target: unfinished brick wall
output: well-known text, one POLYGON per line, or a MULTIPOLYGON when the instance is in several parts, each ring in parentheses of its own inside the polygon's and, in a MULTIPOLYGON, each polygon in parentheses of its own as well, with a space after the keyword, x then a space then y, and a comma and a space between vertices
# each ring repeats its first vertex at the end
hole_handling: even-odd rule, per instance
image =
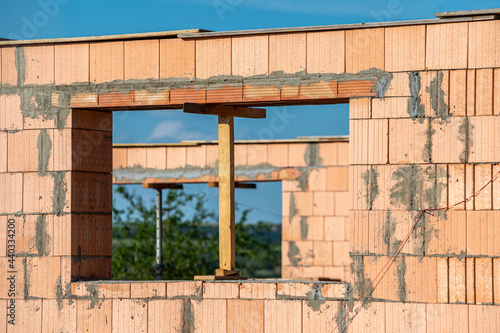
MULTIPOLYGON (((493 16, 389 24, 343 26, 284 31, 241 32, 222 36, 215 34, 161 34, 143 39, 84 40, 46 41, 42 43, 0 41, 0 223, 0 244, 8 245, 8 219, 16 224, 16 270, 17 326, 8 325, 1 315, 0 325, 7 325, 7 332, 40 331, 44 324, 71 328, 76 319, 77 331, 102 331, 102 322, 114 322, 113 329, 135 329, 135 314, 155 313, 155 303, 166 306, 174 298, 158 297, 159 301, 134 301, 125 290, 122 299, 104 302, 104 312, 89 313, 95 298, 92 285, 85 286, 89 294, 77 294, 78 280, 108 277, 110 260, 111 160, 110 125, 105 110, 180 108, 184 102, 258 105, 336 103, 352 101, 350 165, 353 288, 358 295, 374 276, 422 208, 452 204, 482 187, 498 168, 497 144, 498 84, 500 22, 493 16)), ((474 200, 445 213, 427 216, 373 295, 372 300, 350 326, 352 332, 372 330, 391 332, 410 330, 422 332, 437 330, 446 331, 494 332, 499 330, 497 224, 498 182, 493 183, 474 200)), ((228 326, 218 329, 212 324, 221 322, 241 324, 221 311, 209 311, 213 301, 196 297, 188 310, 201 305, 202 312, 188 312, 202 323, 190 331, 229 331, 228 326)), ((332 321, 324 317, 310 327, 303 325, 311 316, 331 316, 316 306, 308 307, 301 303, 301 331, 317 330, 319 324, 330 329, 332 321)), ((9 304, 7 272, 8 252, 1 245, 0 307, 9 304)), ((311 195, 318 203, 333 195, 327 187, 311 195)), ((313 205, 312 214, 329 217, 331 207, 313 205)), ((219 296, 220 309, 231 303, 229 290, 219 296)), ((322 302, 323 291, 313 290, 308 297, 322 302)), ((263 310, 265 314, 284 306, 275 301, 263 310)), ((282 317, 263 317, 272 326, 282 317)), ((298 214, 312 210, 303 202, 298 214)), ((328 250, 317 249, 318 255, 328 258, 328 250)), ((180 316, 186 312, 174 307, 173 314, 180 316)), ((280 329, 263 325, 257 331, 280 329)), ((302 190, 291 192, 306 197, 302 190)), ((347 305, 340 303, 339 314, 347 305)))
MULTIPOLYGON (((350 104, 351 202, 351 253, 353 261, 355 294, 360 295, 376 277, 399 246, 423 210, 450 206, 463 201, 487 184, 499 170, 500 152, 498 144, 500 105, 497 94, 500 88, 499 60, 494 50, 498 50, 499 21, 413 27, 414 31, 400 31, 390 28, 386 29, 386 70, 395 71, 383 98, 368 98, 352 99, 350 104), (411 58, 396 59, 391 56, 405 53, 407 43, 418 46, 411 58)), ((468 202, 453 206, 451 210, 430 212, 424 215, 401 252, 373 293, 370 301, 381 302, 387 301, 423 303, 402 318, 402 324, 388 320, 389 311, 404 311, 408 306, 401 303, 385 303, 385 311, 374 311, 382 303, 376 303, 362 314, 357 327, 374 329, 385 319, 385 330, 417 330, 457 332, 496 332, 500 327, 496 317, 500 307, 491 304, 500 304, 500 249, 498 242, 500 236, 499 183, 497 179, 468 202)))
MULTIPOLYGON (((346 138, 319 139, 235 142, 235 161, 236 179, 240 181, 282 181, 282 277, 297 279, 326 279, 347 281, 349 277, 349 249, 348 234, 349 230, 348 183, 348 142, 346 138)), ((217 145, 212 143, 187 143, 168 145, 115 145, 113 149, 113 180, 115 184, 140 183, 147 181, 191 183, 217 181, 217 145)))

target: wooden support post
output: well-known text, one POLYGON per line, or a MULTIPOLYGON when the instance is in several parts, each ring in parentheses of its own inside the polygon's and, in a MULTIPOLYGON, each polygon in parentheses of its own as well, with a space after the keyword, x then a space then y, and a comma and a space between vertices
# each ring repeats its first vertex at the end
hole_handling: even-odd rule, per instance
POLYGON ((234 189, 234 116, 219 116, 218 125, 218 144, 219 166, 219 255, 220 269, 231 271, 235 271, 235 212, 234 189))

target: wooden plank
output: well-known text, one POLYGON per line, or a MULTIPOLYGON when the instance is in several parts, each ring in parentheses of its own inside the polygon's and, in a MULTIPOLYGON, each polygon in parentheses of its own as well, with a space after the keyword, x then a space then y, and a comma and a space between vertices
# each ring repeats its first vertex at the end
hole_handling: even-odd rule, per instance
POLYGON ((457 11, 441 12, 437 12, 435 13, 435 17, 442 18, 451 18, 469 16, 490 15, 500 15, 500 8, 495 8, 497 9, 489 9, 471 10, 457 11))
MULTIPOLYGON (((235 182, 235 188, 239 188, 256 189, 257 187, 258 186, 254 183, 251 183, 235 182)), ((217 188, 219 187, 219 183, 215 181, 213 182, 208 182, 208 187, 217 188)))
POLYGON ((219 105, 206 104, 188 103, 184 103, 183 112, 189 113, 209 115, 227 116, 249 118, 258 119, 266 117, 266 110, 264 109, 235 106, 219 105))
POLYGON ((24 45, 35 44, 68 43, 92 41, 126 40, 141 39, 151 38, 172 37, 176 37, 180 34, 195 34, 201 32, 209 32, 209 30, 197 29, 188 29, 186 30, 181 30, 161 32, 138 33, 130 34, 95 36, 64 38, 43 39, 25 40, 18 40, 0 39, 0 45, 24 45))
POLYGON ((219 175, 219 255, 220 269, 235 271, 235 212, 234 189, 234 117, 230 116, 219 116, 218 125, 218 137, 219 175))
POLYGON ((240 271, 234 270, 220 269, 216 269, 216 276, 236 276, 240 274, 240 271))
POLYGON ((183 185, 182 184, 174 183, 164 183, 148 182, 144 182, 143 184, 143 188, 152 189, 183 189, 183 185))
POLYGON ((219 280, 247 280, 247 277, 239 275, 233 276, 226 276, 206 275, 200 275, 194 277, 194 280, 198 281, 202 281, 204 280, 208 281, 219 280))
POLYGON ((381 22, 359 23, 351 24, 331 25, 321 26, 299 27, 278 28, 270 29, 241 30, 237 31, 208 32, 192 33, 179 34, 178 37, 183 39, 208 37, 225 36, 255 35, 260 34, 268 34, 294 32, 307 32, 324 31, 345 30, 365 28, 402 26, 417 25, 440 24, 458 22, 466 22, 482 20, 492 20, 497 18, 497 15, 483 15, 481 16, 470 16, 447 18, 446 20, 440 19, 428 19, 403 21, 381 22))

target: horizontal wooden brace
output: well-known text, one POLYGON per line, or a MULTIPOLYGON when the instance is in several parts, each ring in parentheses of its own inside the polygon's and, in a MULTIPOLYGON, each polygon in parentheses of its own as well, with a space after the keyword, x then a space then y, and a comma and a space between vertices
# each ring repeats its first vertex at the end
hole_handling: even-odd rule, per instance
POLYGON ((225 116, 230 116, 246 118, 250 118, 257 119, 266 118, 266 110, 258 108, 251 108, 239 106, 234 106, 220 105, 208 104, 188 103, 184 103, 183 112, 189 113, 210 115, 225 116))

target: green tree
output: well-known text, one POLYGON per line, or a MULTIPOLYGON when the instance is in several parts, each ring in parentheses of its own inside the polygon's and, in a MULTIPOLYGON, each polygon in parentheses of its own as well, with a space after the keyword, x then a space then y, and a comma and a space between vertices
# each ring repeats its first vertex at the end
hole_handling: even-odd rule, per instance
MULTIPOLYGON (((217 215, 205 207, 206 199, 204 195, 190 195, 182 191, 167 191, 164 206, 168 213, 166 219, 164 213, 164 240, 163 253, 165 269, 164 279, 192 279, 194 275, 211 275, 218 266, 218 236, 217 215), (185 214, 186 206, 193 206, 194 214, 188 219, 185 214)), ((128 204, 123 210, 113 209, 113 246, 112 273, 113 279, 153 280, 152 266, 155 262, 155 250, 156 210, 154 202, 146 203, 143 199, 123 186, 118 186, 114 193, 125 199, 128 204)), ((236 246, 237 266, 244 275, 252 277, 278 277, 281 256, 280 227, 266 222, 247 223, 248 210, 242 212, 242 217, 236 224, 236 246)))

